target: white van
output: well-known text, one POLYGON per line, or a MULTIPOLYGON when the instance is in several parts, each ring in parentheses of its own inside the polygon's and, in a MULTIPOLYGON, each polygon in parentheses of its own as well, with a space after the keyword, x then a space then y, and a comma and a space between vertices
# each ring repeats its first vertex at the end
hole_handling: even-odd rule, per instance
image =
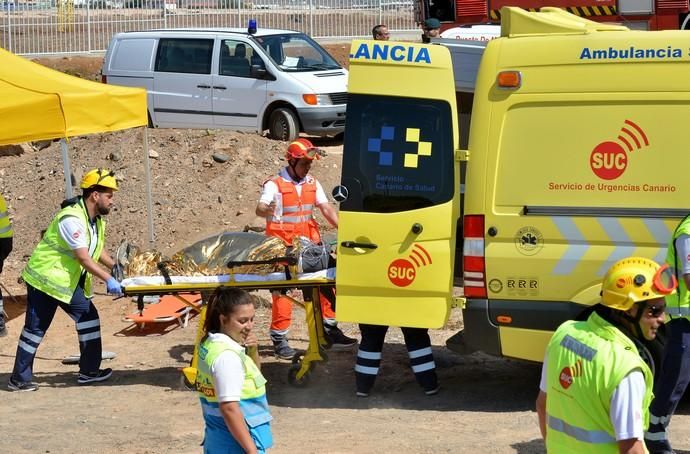
POLYGON ((344 131, 348 73, 326 51, 307 35, 292 30, 260 29, 253 33, 240 29, 168 29, 118 33, 111 41, 104 59, 102 78, 104 83, 147 88, 149 120, 151 127, 218 128, 263 132, 268 130, 271 138, 285 141, 294 139, 301 132, 311 135, 324 136, 338 135, 344 131))

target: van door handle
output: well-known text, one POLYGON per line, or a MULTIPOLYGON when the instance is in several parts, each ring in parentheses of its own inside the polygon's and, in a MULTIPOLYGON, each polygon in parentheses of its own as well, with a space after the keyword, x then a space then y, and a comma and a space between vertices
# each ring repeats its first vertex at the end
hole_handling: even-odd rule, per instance
POLYGON ((213 86, 214 89, 225 90, 228 88, 225 86, 213 86))
POLYGON ((202 84, 203 85, 197 85, 198 88, 205 89, 210 89, 211 87, 210 85, 206 85, 202 84))
POLYGON ((349 241, 343 241, 342 243, 341 241, 341 246, 347 248, 356 248, 371 249, 375 249, 379 247, 375 244, 371 243, 364 243, 349 241))

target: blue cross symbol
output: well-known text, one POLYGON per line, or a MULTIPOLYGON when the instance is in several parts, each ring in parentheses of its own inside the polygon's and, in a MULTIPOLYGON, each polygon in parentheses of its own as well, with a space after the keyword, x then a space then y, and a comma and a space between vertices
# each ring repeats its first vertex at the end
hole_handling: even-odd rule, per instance
POLYGON ((368 151, 378 153, 379 155, 379 159, 378 164, 381 166, 393 166, 393 151, 386 151, 382 150, 382 141, 393 141, 395 134, 395 127, 391 126, 382 126, 381 129, 380 137, 376 138, 368 138, 368 151))

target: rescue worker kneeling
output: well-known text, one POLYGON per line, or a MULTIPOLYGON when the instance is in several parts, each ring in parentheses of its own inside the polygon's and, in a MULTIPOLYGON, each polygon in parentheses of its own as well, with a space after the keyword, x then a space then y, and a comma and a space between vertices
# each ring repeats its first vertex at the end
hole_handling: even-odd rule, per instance
POLYGON ((536 404, 541 432, 549 452, 569 453, 592 452, 645 452, 643 437, 649 422, 649 405, 652 398, 653 375, 649 365, 654 363, 642 342, 653 340, 664 319, 665 305, 664 297, 676 291, 677 281, 667 264, 662 267, 647 258, 631 257, 615 263, 603 278, 601 300, 586 321, 567 321, 559 327, 548 344, 543 366, 539 394, 536 404))

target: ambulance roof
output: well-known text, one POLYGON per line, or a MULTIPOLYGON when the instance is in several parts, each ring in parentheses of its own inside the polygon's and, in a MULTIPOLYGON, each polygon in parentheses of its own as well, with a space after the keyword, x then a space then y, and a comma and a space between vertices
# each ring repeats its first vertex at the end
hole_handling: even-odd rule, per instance
POLYGON ((511 37, 527 35, 560 34, 584 34, 596 31, 625 31, 630 29, 624 26, 599 23, 573 15, 560 8, 552 7, 542 7, 539 12, 530 12, 514 7, 503 7, 501 11, 502 22, 501 27, 501 36, 507 36, 511 37))

